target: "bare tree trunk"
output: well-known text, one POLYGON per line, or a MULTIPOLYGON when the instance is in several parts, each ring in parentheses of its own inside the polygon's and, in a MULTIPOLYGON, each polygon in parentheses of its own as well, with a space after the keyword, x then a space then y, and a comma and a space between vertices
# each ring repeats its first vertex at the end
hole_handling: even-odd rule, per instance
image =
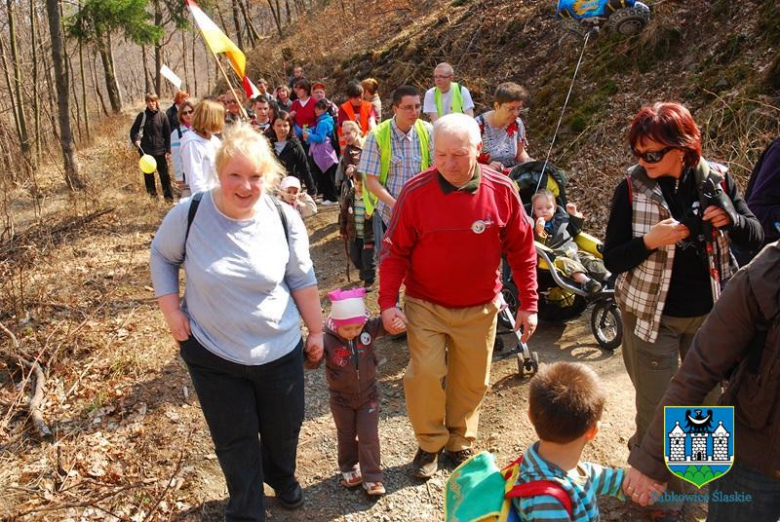
POLYGON ((98 35, 97 41, 98 49, 99 50, 104 71, 108 96, 111 107, 113 113, 120 113, 122 109, 122 100, 121 95, 117 81, 114 66, 113 53, 111 41, 109 33, 102 35, 98 35))
POLYGON ((19 137, 22 154, 28 160, 30 160, 31 145, 27 128, 24 100, 22 96, 22 82, 20 68, 20 59, 18 51, 15 21, 13 10, 14 4, 14 0, 7 0, 7 9, 9 33, 9 43, 12 62, 15 94, 18 107, 19 137))
POLYGON ((66 182, 72 191, 85 187, 79 176, 79 166, 77 161, 70 123, 69 96, 69 79, 64 68, 63 37, 58 0, 46 0, 51 41, 52 56, 57 88, 60 135, 60 140, 64 163, 66 182))
POLYGON ((97 50, 93 49, 92 57, 90 62, 90 66, 93 86, 96 96, 100 103, 102 111, 105 116, 109 115, 104 98, 100 89, 98 81, 97 72, 96 60, 97 50))
POLYGON ((290 1, 289 0, 285 0, 286 15, 287 19, 286 22, 288 26, 291 22, 292 18, 290 3, 290 1))
MULTIPOLYGON (((155 66, 154 80, 155 78, 155 93, 162 98, 162 75, 160 71, 163 64, 163 44, 161 38, 154 48, 155 66)), ((162 26, 162 14, 159 0, 155 0, 154 4, 155 8, 154 16, 155 24, 158 28, 162 26)))
POLYGON ((2 60, 3 71, 11 104, 17 138, 22 134, 19 118, 19 107, 15 101, 13 85, 13 81, 10 74, 11 69, 8 63, 5 47, 4 39, 4 35, 0 32, 0 57, 2 60))
POLYGON ((243 42, 242 33, 239 16, 240 14, 240 9, 237 0, 232 0, 232 8, 233 20, 236 31, 236 42, 239 48, 243 50, 244 49, 243 42))
POLYGON ((189 78, 188 53, 186 37, 186 34, 184 30, 181 30, 182 57, 182 61, 184 70, 184 82, 185 90, 191 89, 191 84, 189 78))
POLYGON ((192 70, 194 91, 193 96, 198 97, 197 69, 196 56, 196 34, 193 30, 192 37, 192 43, 191 47, 192 51, 192 70))
POLYGON ((76 88, 76 82, 72 80, 74 77, 71 57, 67 51, 67 44, 64 42, 64 50, 66 61, 65 63, 70 85, 73 102, 73 106, 71 106, 71 118, 76 119, 76 127, 78 135, 78 140, 82 141, 81 115, 76 88))
POLYGON ((40 97, 39 80, 39 71, 37 49, 40 40, 37 28, 37 15, 34 0, 30 0, 29 4, 30 12, 31 41, 32 57, 32 72, 33 76, 32 81, 33 86, 32 93, 34 123, 35 141, 35 153, 36 162, 40 159, 42 146, 41 139, 40 97))
POLYGON ((91 139, 90 133, 88 104, 86 90, 86 78, 83 53, 83 45, 80 40, 78 43, 78 49, 80 70, 81 82, 81 89, 83 113, 84 120, 87 139, 91 139))
MULTIPOLYGON (((278 34, 281 38, 283 36, 281 27, 280 16, 276 9, 275 11, 272 0, 267 0, 270 9, 275 23, 277 28, 278 34)), ((277 4, 278 7, 278 1, 277 4)))
POLYGON ((246 4, 244 0, 237 0, 240 7, 249 39, 252 47, 256 46, 259 39, 259 34, 253 24, 249 15, 248 10, 246 4))
POLYGON ((149 70, 147 59, 146 47, 141 45, 142 58, 144 74, 144 89, 145 93, 149 93, 153 91, 152 87, 151 74, 149 70))

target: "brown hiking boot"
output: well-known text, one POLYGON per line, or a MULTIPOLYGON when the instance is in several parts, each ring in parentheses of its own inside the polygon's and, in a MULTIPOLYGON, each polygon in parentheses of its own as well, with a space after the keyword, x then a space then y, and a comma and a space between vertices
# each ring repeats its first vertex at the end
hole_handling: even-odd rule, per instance
POLYGON ((453 451, 445 450, 445 453, 448 457, 457 467, 473 456, 474 454, 471 448, 467 448, 457 451, 453 451))
POLYGON ((420 448, 414 458, 413 463, 413 473, 416 478, 427 480, 431 478, 438 470, 438 465, 437 461, 440 452, 430 453, 425 451, 420 448))

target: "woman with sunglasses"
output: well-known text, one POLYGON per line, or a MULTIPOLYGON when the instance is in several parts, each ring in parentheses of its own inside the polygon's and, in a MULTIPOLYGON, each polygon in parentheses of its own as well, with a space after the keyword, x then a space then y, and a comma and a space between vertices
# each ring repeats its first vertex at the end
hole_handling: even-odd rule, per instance
POLYGON ((184 179, 184 171, 181 156, 181 142, 184 135, 191 129, 194 109, 194 105, 188 98, 179 105, 176 116, 178 123, 174 128, 171 134, 171 152, 174 180, 180 189, 182 198, 191 196, 190 190, 184 179))
MULTIPOLYGON (((730 253, 730 244, 745 248, 754 248, 761 243, 763 235, 761 226, 740 195, 735 182, 724 166, 702 159, 701 134, 688 109, 678 103, 658 103, 641 109, 633 119, 628 136, 629 145, 637 161, 615 191, 604 245, 604 260, 607 268, 617 276, 615 294, 622 313, 623 327, 623 356, 627 371, 636 389, 636 429, 628 444, 633 455, 637 450, 654 416, 656 409, 679 365, 679 359, 684 358, 696 333, 713 306, 715 290, 734 273, 736 266, 730 253), (733 206, 732 218, 724 208, 712 205, 700 212, 703 201, 700 187, 707 178, 723 191, 733 206), (712 281, 711 266, 720 274, 720 282, 712 281), (703 233, 710 225, 714 233, 705 238, 703 233)), ((652 520, 671 521, 680 519, 680 504, 657 504, 661 508, 652 513, 652 520)), ((705 404, 714 404, 720 390, 713 390, 705 400, 705 404)), ((669 489, 681 493, 681 482, 670 482, 669 489)))
POLYGON ((531 160, 526 150, 527 143, 525 126, 519 114, 529 94, 524 87, 512 82, 505 82, 498 86, 494 95, 494 109, 478 116, 476 120, 480 128, 483 140, 483 146, 479 161, 500 172, 531 160))

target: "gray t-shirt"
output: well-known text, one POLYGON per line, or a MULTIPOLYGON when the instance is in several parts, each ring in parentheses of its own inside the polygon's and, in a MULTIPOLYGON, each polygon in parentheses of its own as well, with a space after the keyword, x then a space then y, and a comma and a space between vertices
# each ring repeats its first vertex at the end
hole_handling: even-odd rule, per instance
POLYGON ((288 224, 289 243, 286 238, 277 209, 267 194, 258 200, 253 219, 235 221, 218 211, 212 197, 213 191, 207 191, 203 198, 189 232, 184 257, 184 244, 190 199, 185 199, 168 213, 157 232, 151 246, 151 272, 156 297, 179 292, 178 270, 183 265, 187 280, 182 309, 188 317, 193 335, 206 349, 227 360, 246 365, 260 365, 273 361, 292 351, 301 337, 300 316, 290 292, 317 284, 309 251, 308 234, 299 214, 287 205, 282 205, 288 224))

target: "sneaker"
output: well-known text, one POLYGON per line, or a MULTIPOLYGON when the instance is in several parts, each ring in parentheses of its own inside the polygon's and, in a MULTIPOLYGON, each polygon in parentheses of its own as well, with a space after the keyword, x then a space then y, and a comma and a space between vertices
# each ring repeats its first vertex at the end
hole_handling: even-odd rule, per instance
POLYGON ((650 518, 652 522, 681 522, 683 519, 681 510, 676 510, 670 509, 668 510, 654 510, 650 512, 650 518))
POLYGON ((466 448, 458 451, 453 451, 445 450, 445 453, 449 458, 457 467, 473 456, 474 454, 471 448, 466 448))
POLYGON ((583 284, 583 288, 588 294, 592 295, 597 293, 601 291, 602 286, 597 280, 591 279, 583 284))
POLYGON ((324 200, 319 204, 323 206, 328 206, 337 205, 338 203, 337 201, 325 200, 324 200))
POLYGON ((413 463, 413 473, 416 478, 425 479, 425 480, 429 479, 437 472, 438 468, 437 460, 440 453, 441 452, 431 453, 425 451, 420 448, 414 458, 413 463))
POLYGON ((355 487, 363 483, 363 480, 359 469, 353 469, 352 471, 346 472, 342 472, 342 480, 341 482, 345 487, 350 488, 355 487))
POLYGON ((283 508, 290 510, 295 510, 303 506, 304 502, 304 498, 303 491, 299 483, 296 482, 295 486, 285 493, 281 493, 277 492, 276 497, 283 508))
POLYGON ((364 482, 363 487, 366 491, 369 496, 380 496, 385 494, 386 492, 384 485, 380 482, 364 482))

